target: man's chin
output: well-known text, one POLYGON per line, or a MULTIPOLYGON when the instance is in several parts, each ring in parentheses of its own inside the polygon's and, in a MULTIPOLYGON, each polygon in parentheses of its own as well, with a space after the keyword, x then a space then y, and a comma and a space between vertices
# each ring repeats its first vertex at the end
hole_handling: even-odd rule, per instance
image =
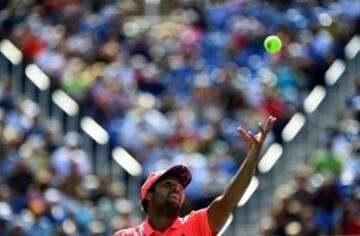
POLYGON ((179 214, 181 210, 181 206, 178 202, 174 201, 167 201, 165 205, 165 207, 169 213, 178 214, 179 214))

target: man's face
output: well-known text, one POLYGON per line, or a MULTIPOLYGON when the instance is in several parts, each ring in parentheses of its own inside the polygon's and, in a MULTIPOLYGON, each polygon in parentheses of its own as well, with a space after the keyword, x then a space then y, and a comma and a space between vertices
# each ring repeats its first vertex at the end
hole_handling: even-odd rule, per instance
POLYGON ((178 179, 170 176, 163 179, 156 183, 154 190, 150 195, 150 200, 154 206, 159 208, 165 210, 170 213, 175 213, 179 214, 183 203, 185 198, 184 195, 184 190, 178 179))

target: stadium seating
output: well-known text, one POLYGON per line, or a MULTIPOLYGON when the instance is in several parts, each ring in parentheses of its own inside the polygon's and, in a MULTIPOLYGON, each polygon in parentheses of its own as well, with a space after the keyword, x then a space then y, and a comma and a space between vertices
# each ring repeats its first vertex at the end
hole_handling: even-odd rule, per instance
MULTIPOLYGON (((111 149, 121 145, 143 166, 142 179, 151 171, 176 163, 187 163, 198 176, 189 187, 187 209, 202 207, 220 192, 242 162, 245 146, 235 131, 238 125, 256 131, 258 122, 270 115, 278 117, 277 125, 266 144, 284 143, 281 130, 296 112, 303 113, 303 100, 315 86, 325 84, 325 72, 336 58, 344 58, 344 46, 354 34, 358 33, 359 5, 356 1, 227 1, 227 3, 196 6, 179 4, 156 24, 151 24, 141 15, 142 7, 134 1, 67 1, 21 1, 14 5, 10 2, 1 3, 0 39, 9 39, 21 51, 26 64, 35 63, 50 79, 52 92, 60 88, 68 94, 79 104, 80 116, 90 116, 109 133, 111 149), (269 34, 278 34, 285 45, 282 53, 270 56, 262 49, 262 41, 269 34)), ((87 153, 81 145, 81 132, 77 127, 65 134, 57 120, 41 117, 47 108, 38 105, 28 97, 13 93, 13 74, 2 74, 0 90, 0 154, 2 171, 0 175, 0 236, 11 232, 26 235, 72 235, 75 231, 81 235, 108 235, 116 229, 139 223, 141 216, 134 201, 136 192, 129 191, 128 181, 119 178, 115 181, 108 176, 92 175, 94 153, 87 153)), ((356 94, 348 103, 356 109, 356 94)), ((353 171, 351 163, 346 162, 342 165, 353 171)), ((335 226, 331 220, 331 224, 320 222, 324 227, 335 226)))

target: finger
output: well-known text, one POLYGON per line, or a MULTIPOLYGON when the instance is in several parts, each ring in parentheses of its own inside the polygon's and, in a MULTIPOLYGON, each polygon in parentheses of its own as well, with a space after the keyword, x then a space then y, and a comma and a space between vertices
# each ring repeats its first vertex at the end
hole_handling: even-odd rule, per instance
POLYGON ((269 116, 266 121, 264 126, 265 128, 263 129, 267 130, 268 130, 268 129, 271 124, 272 120, 272 116, 269 116))
POLYGON ((246 131, 244 131, 246 130, 241 127, 238 127, 237 130, 240 136, 241 136, 245 139, 249 138, 248 137, 248 135, 246 131))
POLYGON ((259 123, 258 126, 260 130, 260 131, 256 136, 257 140, 261 143, 264 141, 267 134, 267 132, 264 127, 263 127, 261 123, 259 123))
POLYGON ((250 139, 249 135, 248 134, 244 128, 240 127, 238 128, 237 128, 239 135, 247 141, 250 139))
POLYGON ((266 133, 270 131, 268 130, 271 130, 276 120, 276 118, 272 116, 270 116, 266 121, 264 127, 263 125, 264 129, 264 130, 266 133))
POLYGON ((250 136, 243 128, 239 127, 240 128, 237 128, 239 134, 245 141, 248 149, 252 144, 252 140, 250 136))
POLYGON ((256 136, 261 144, 262 143, 263 143, 266 138, 267 135, 272 128, 276 120, 276 118, 271 116, 265 121, 265 125, 264 126, 260 123, 259 122, 258 126, 260 130, 260 133, 256 136))
POLYGON ((251 131, 248 131, 248 135, 251 141, 251 143, 257 146, 259 146, 259 142, 255 136, 253 135, 251 131))
POLYGON ((267 125, 265 129, 267 132, 272 129, 275 122, 276 122, 276 118, 271 116, 268 118, 269 122, 268 121, 267 125))
POLYGON ((260 131, 262 134, 266 133, 265 130, 264 126, 259 122, 258 125, 258 129, 259 127, 260 131))
POLYGON ((275 117, 271 117, 271 121, 273 125, 276 121, 278 119, 275 117))

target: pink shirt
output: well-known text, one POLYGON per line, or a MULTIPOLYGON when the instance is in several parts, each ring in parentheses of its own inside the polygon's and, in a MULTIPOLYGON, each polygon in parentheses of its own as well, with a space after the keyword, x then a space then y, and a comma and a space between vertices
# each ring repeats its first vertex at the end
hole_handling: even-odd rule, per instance
POLYGON ((214 236, 218 233, 212 233, 208 222, 207 213, 207 208, 196 211, 191 211, 186 217, 182 218, 177 218, 174 222, 164 233, 154 230, 149 223, 147 218, 141 225, 135 227, 121 230, 115 233, 113 236, 201 236, 214 236))

